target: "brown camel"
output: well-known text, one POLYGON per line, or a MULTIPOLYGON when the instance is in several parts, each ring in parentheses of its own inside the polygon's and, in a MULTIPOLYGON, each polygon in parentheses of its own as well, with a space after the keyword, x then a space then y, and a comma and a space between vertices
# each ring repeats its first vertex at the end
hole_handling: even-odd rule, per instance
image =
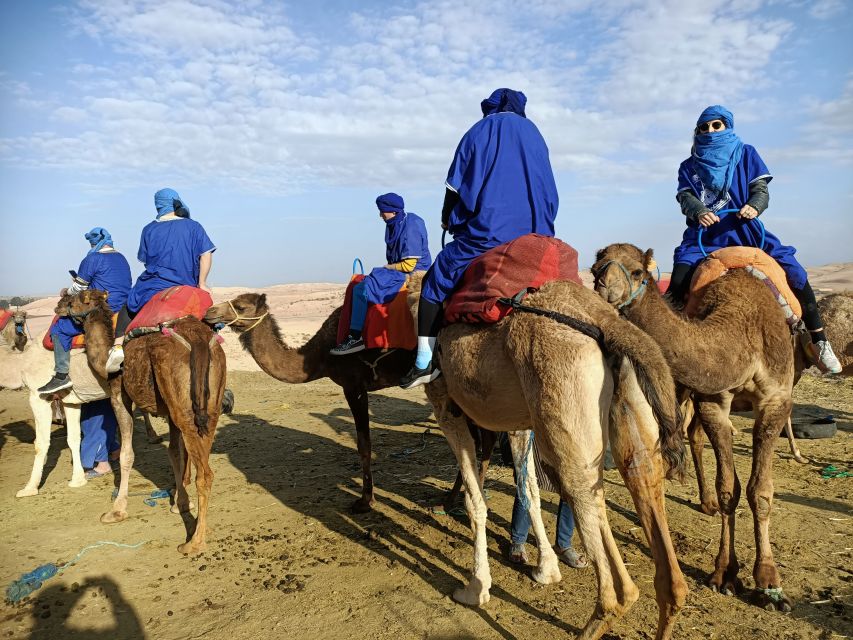
POLYGON ((304 383, 327 377, 343 388, 344 394, 354 418, 357 435, 357 447, 362 469, 362 496, 353 503, 352 510, 357 513, 370 511, 374 502, 374 488, 371 467, 371 445, 368 403, 368 392, 395 386, 410 367, 413 359, 413 352, 405 350, 371 351, 342 356, 331 356, 329 350, 337 344, 337 330, 341 307, 332 312, 315 335, 304 345, 295 350, 283 342, 277 323, 270 313, 264 294, 246 293, 226 302, 212 306, 204 318, 210 324, 225 323, 238 333, 240 342, 265 372, 276 379, 293 384, 304 383))
MULTIPOLYGON (((168 418, 170 432, 169 455, 176 481, 175 509, 183 514, 191 510, 187 487, 191 480, 191 469, 195 468, 198 499, 198 515, 194 532, 189 540, 177 548, 183 554, 194 554, 206 549, 206 519, 213 473, 209 465, 209 456, 222 405, 226 373, 225 356, 211 329, 194 318, 185 318, 172 323, 169 336, 159 332, 131 339, 125 346, 125 360, 122 372, 110 378, 111 398, 121 433, 121 476, 119 489, 111 511, 100 517, 103 523, 114 523, 126 519, 129 476, 134 458, 132 446, 132 403, 149 413, 168 418)), ((112 313, 107 305, 105 292, 88 290, 75 295, 70 306, 72 315, 82 319, 86 338, 86 352, 91 367, 101 376, 107 377, 105 366, 109 349, 113 343, 112 313)))
POLYGON ((740 588, 734 544, 735 511, 742 491, 734 466, 732 436, 728 414, 736 395, 750 399, 756 418, 753 430, 753 467, 746 494, 754 517, 756 556, 753 572, 758 604, 790 612, 791 603, 781 590, 781 583, 770 545, 769 520, 773 497, 772 470, 774 443, 791 415, 791 393, 794 376, 794 352, 783 312, 766 286, 743 270, 732 270, 708 286, 699 315, 691 321, 675 313, 662 298, 649 271, 653 260, 652 251, 643 252, 631 244, 613 244, 598 252, 593 269, 596 290, 629 320, 645 331, 660 344, 677 382, 693 392, 698 415, 717 458, 717 503, 706 508, 718 508, 722 516, 720 547, 709 583, 712 589, 731 595, 740 588))
MULTIPOLYGON (((532 449, 517 430, 533 431, 541 460, 554 469, 560 481, 561 496, 572 505, 584 547, 596 570, 599 592, 596 606, 580 637, 586 639, 599 638, 638 599, 638 590, 626 569, 608 524, 603 491, 603 456, 608 439, 648 539, 655 566, 655 584, 659 613, 657 639, 670 638, 676 614, 685 601, 687 589, 671 544, 664 505, 664 461, 672 473, 681 473, 684 454, 672 376, 659 348, 646 334, 624 321, 591 291, 570 282, 551 282, 526 299, 528 305, 569 315, 600 335, 601 347, 597 341, 555 320, 518 311, 495 325, 454 324, 442 330, 437 343, 442 376, 425 387, 434 412, 459 464, 466 487, 465 500, 474 535, 474 562, 472 580, 453 594, 456 601, 475 606, 488 602, 491 577, 488 565, 485 524, 487 508, 475 467, 475 444, 468 425, 469 419, 484 429, 510 432, 518 469, 526 462, 528 509, 539 549, 539 563, 532 576, 540 583, 552 583, 561 579, 557 560, 542 523, 532 449)), ((409 304, 416 305, 420 282, 409 282, 409 304)))
POLYGON ((9 350, 23 352, 28 340, 26 332, 26 326, 27 312, 21 309, 17 309, 12 312, 12 316, 0 333, 0 344, 5 345, 9 350))
POLYGON ((843 367, 841 375, 853 376, 853 292, 842 292, 827 295, 818 301, 818 307, 825 324, 827 337, 838 351, 837 355, 843 367))

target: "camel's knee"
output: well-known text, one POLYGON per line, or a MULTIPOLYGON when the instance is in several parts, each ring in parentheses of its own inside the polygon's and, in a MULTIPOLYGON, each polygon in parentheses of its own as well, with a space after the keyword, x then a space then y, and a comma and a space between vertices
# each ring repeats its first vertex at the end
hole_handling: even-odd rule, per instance
POLYGON ((720 491, 718 494, 718 500, 720 512, 726 514, 730 514, 734 513, 740 498, 739 492, 720 491))
POLYGON ((748 497, 749 503, 752 510, 756 517, 763 519, 769 518, 771 514, 772 504, 772 492, 766 495, 762 492, 758 492, 750 491, 748 497))

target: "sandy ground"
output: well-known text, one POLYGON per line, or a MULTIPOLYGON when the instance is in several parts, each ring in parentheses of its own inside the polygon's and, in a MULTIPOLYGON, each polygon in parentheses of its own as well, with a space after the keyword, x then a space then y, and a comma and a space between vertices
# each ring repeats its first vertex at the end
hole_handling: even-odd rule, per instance
MULTIPOLYGON (((97 517, 109 508, 115 478, 105 477, 70 490, 70 457, 63 428, 55 427, 41 495, 16 501, 14 493, 25 484, 32 462, 32 418, 24 392, 0 391, 0 575, 6 584, 42 563, 67 563, 88 545, 107 540, 140 547, 135 549, 101 546, 90 551, 22 603, 0 605, 0 638, 206 638, 229 640, 272 637, 319 638, 543 639, 576 633, 592 612, 596 582, 592 570, 564 570, 561 584, 540 587, 529 578, 530 567, 520 569, 504 560, 513 492, 511 470, 497 465, 489 471, 489 548, 493 577, 492 600, 479 611, 455 604, 448 596, 468 573, 472 558, 469 527, 465 515, 436 516, 427 508, 452 481, 456 466, 420 391, 385 390, 370 397, 378 504, 373 514, 351 515, 348 506, 360 493, 360 476, 351 417, 339 388, 327 379, 304 385, 285 385, 261 373, 228 333, 229 383, 237 398, 235 414, 221 418, 212 456, 214 479, 208 552, 188 559, 176 552, 189 526, 161 500, 155 507, 145 506, 142 495, 132 497, 127 522, 101 526, 97 517)), ((821 479, 823 465, 853 468, 853 381, 805 377, 795 390, 797 421, 834 413, 840 432, 831 440, 799 441, 803 454, 816 460, 805 467, 791 460, 784 440, 778 440, 771 534, 786 593, 797 603, 789 616, 750 606, 747 593, 737 599, 712 593, 704 586, 718 543, 719 519, 698 513, 695 480, 667 484, 669 524, 691 592, 675 631, 675 638, 853 638, 853 479, 821 479)), ((641 591, 641 599, 605 638, 652 639, 657 617, 648 549, 617 471, 605 474, 610 521, 629 568, 641 591)), ((265 290, 288 340, 301 344, 340 301, 342 284, 277 286, 265 290)), ((165 444, 150 445, 139 428, 135 437, 136 462, 130 491, 145 493, 172 485, 165 444)), ((736 546, 745 584, 750 587, 754 547, 750 512, 744 496, 739 512, 736 546)), ((736 465, 744 487, 750 470, 751 420, 734 416, 736 465)), ((853 264, 815 274, 815 287, 853 290, 853 264)), ((32 316, 50 315, 54 301, 47 299, 30 304, 32 316)), ((556 498, 547 495, 546 527, 553 537, 556 498)), ((40 336, 49 319, 32 317, 33 332, 40 336)), ((214 299, 224 300, 242 289, 218 289, 214 299)), ((168 431, 163 421, 154 420, 160 434, 168 431)), ((711 451, 706 450, 706 466, 713 466, 711 451)))

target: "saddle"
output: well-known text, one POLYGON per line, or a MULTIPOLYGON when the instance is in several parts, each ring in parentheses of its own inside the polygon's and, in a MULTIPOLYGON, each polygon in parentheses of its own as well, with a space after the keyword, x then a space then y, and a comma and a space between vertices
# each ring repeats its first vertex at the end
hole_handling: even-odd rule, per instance
MULTIPOLYGON (((46 333, 43 337, 42 344, 44 348, 50 351, 54 351, 54 344, 52 340, 51 333, 54 326, 61 316, 55 314, 46 333)), ((71 350, 85 348, 85 335, 81 334, 72 338, 71 350)), ((114 314, 112 320, 113 328, 115 328, 118 316, 118 314, 114 314)))
POLYGON ((157 293, 141 308, 128 327, 125 334, 125 342, 136 337, 159 331, 178 320, 187 317, 193 317, 199 320, 203 319, 206 312, 213 304, 210 294, 199 288, 186 285, 177 285, 157 293))
POLYGON ((760 249, 751 247, 728 247, 714 251, 697 268, 691 282, 689 297, 684 309, 685 314, 689 317, 694 317, 700 308, 705 291, 708 285, 731 269, 744 268, 768 286, 785 313, 788 324, 792 327, 798 323, 802 313, 801 305, 788 284, 784 271, 773 258, 760 249))
MULTIPOLYGON (((390 302, 383 304, 369 304, 362 333, 366 349, 397 349, 414 350, 417 345, 417 337, 415 333, 415 324, 407 300, 408 289, 405 284, 390 302)), ((344 303, 339 320, 337 336, 337 344, 345 341, 349 333, 352 308, 352 293, 354 286, 363 280, 365 275, 357 274, 352 277, 345 293, 344 303)))
POLYGON ((12 312, 8 311, 9 310, 0 309, 0 332, 5 328, 9 321, 13 316, 12 312))
POLYGON ((459 322, 472 323, 496 323, 508 315, 516 307, 502 303, 501 299, 513 298, 517 294, 537 289, 548 282, 559 280, 566 280, 582 284, 578 271, 578 252, 569 245, 555 238, 536 234, 528 234, 493 248, 474 259, 466 269, 460 286, 451 296, 444 310, 444 316, 447 323, 459 322))

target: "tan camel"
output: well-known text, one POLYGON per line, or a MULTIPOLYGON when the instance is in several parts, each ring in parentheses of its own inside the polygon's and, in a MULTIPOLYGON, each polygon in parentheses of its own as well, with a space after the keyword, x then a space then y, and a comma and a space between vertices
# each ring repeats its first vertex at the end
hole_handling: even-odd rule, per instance
POLYGON ((649 271, 653 258, 651 250, 644 252, 631 244, 614 244, 598 252, 593 269, 596 290, 628 319, 648 333, 661 346, 677 382, 693 392, 699 418, 715 452, 717 463, 717 504, 722 517, 720 546, 709 584, 713 590, 732 595, 740 588, 734 542, 735 511, 742 491, 734 466, 732 435, 728 415, 735 396, 744 396, 751 401, 756 418, 753 428, 753 469, 747 488, 747 497, 753 513, 756 545, 756 557, 753 572, 757 602, 763 606, 790 612, 791 602, 781 590, 781 582, 770 545, 769 522, 773 497, 772 466, 775 443, 790 416, 792 404, 791 397, 794 375, 794 352, 783 312, 765 285, 741 269, 730 271, 708 287, 699 315, 693 321, 677 315, 662 298, 649 271))
MULTIPOLYGON (((434 412, 459 464, 466 487, 466 504, 474 535, 474 562, 472 580, 453 594, 456 601, 475 606, 488 602, 491 577, 488 565, 485 524, 487 508, 476 471, 475 446, 467 421, 496 432, 532 429, 542 461, 554 469, 561 482, 561 496, 572 504, 582 542, 598 576, 598 601, 580 637, 586 639, 599 638, 638 599, 638 590, 626 569, 608 524, 603 491, 603 456, 608 439, 643 526, 655 564, 655 586, 659 610, 658 639, 671 637, 675 616, 685 600, 687 588, 672 547, 664 506, 664 458, 670 472, 682 472, 684 449, 680 436, 673 380, 660 350, 648 336, 620 318, 591 291, 570 282, 552 282, 528 297, 525 304, 571 316, 602 336, 601 343, 555 320, 517 311, 496 325, 454 324, 442 330, 437 343, 442 376, 425 387, 434 412)), ((538 485, 535 477, 532 448, 518 442, 518 433, 512 435, 516 457, 518 467, 527 458, 529 511, 539 550, 539 563, 532 577, 543 584, 560 580, 558 564, 541 520, 538 485)), ((416 305, 420 282, 410 282, 410 304, 416 305)))
MULTIPOLYGON (((190 539, 177 548, 183 554, 194 554, 206 549, 206 519, 213 473, 209 465, 209 456, 222 404, 226 375, 225 356, 211 329, 193 317, 175 321, 168 335, 158 332, 136 338, 126 343, 124 369, 110 379, 111 398, 121 433, 121 480, 112 510, 101 517, 103 523, 114 523, 126 519, 129 476, 134 460, 132 445, 132 403, 149 413, 168 418, 170 433, 169 454, 176 481, 175 506, 179 512, 186 513, 191 509, 187 488, 191 480, 191 465, 195 468, 198 499, 198 513, 195 529, 190 539)), ((106 378, 106 358, 114 340, 112 313, 106 303, 107 292, 87 290, 75 295, 70 304, 71 315, 82 319, 86 340, 86 352, 91 368, 106 378)))
POLYGON ((331 356, 328 350, 337 345, 337 331, 341 308, 334 310, 314 336, 300 348, 291 348, 283 341, 277 323, 270 313, 264 294, 246 293, 226 302, 212 306, 204 318, 209 324, 226 323, 238 334, 241 345, 249 352, 264 372, 281 381, 294 384, 304 383, 327 377, 343 388, 344 394, 353 416, 357 434, 357 447, 362 469, 362 496, 351 505, 352 510, 357 513, 370 511, 374 502, 374 488, 371 467, 371 445, 368 400, 368 392, 396 386, 411 366, 414 352, 400 349, 388 351, 370 351, 342 356, 331 356))
POLYGON ((26 324, 27 314, 27 310, 16 309, 9 320, 6 325, 0 333, 0 345, 4 346, 9 350, 22 352, 27 344, 26 324))
POLYGON ((838 357, 842 365, 842 375, 848 376, 853 375, 853 292, 841 292, 827 295, 818 301, 818 307, 822 318, 825 324, 825 330, 829 340, 838 350, 838 357))

